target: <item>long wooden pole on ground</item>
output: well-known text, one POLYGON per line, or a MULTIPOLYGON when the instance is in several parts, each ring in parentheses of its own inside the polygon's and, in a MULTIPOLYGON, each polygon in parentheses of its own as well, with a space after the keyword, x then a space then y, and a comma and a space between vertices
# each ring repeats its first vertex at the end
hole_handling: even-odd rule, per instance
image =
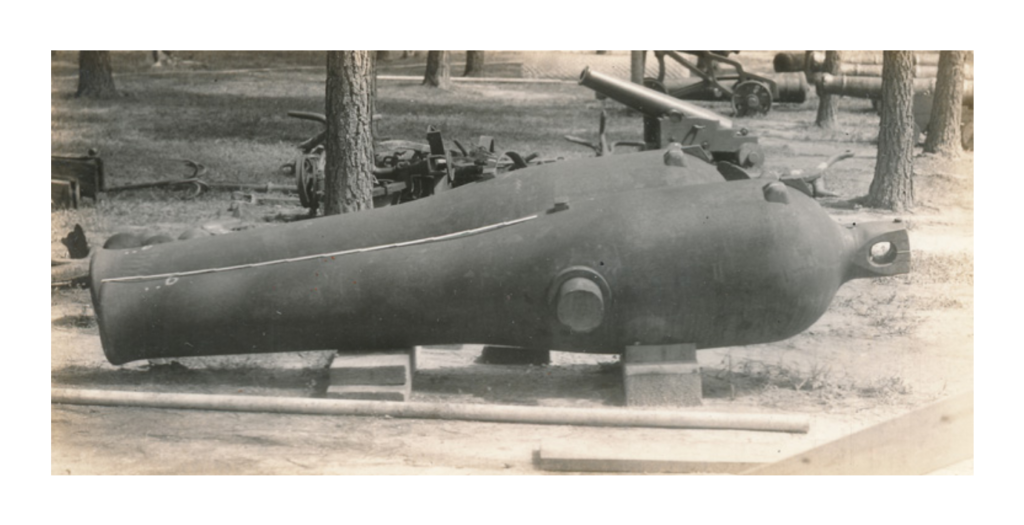
POLYGON ((441 419, 536 424, 596 426, 752 430, 803 433, 809 431, 809 420, 806 416, 783 414, 740 414, 691 411, 657 411, 614 409, 590 409, 496 405, 483 405, 407 402, 368 401, 287 397, 243 396, 66 389, 51 389, 51 404, 62 404, 116 406, 326 415, 387 416, 398 418, 441 419))

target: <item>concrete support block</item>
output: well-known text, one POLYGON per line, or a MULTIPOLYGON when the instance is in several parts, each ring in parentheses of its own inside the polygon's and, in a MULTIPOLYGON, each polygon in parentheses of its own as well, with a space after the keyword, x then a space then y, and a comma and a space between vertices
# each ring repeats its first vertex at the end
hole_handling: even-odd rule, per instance
POLYGON ((702 389, 701 370, 696 360, 696 349, 694 344, 679 345, 637 346, 627 347, 624 357, 623 372, 626 406, 698 406, 702 404, 702 389))

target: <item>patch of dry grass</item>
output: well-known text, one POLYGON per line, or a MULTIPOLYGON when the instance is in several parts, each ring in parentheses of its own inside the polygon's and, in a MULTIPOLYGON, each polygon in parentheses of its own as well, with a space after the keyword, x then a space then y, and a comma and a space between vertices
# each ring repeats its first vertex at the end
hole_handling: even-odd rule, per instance
POLYGON ((795 403, 810 403, 829 409, 841 408, 852 400, 871 399, 880 404, 897 404, 914 391, 898 372, 870 379, 857 379, 827 363, 812 362, 803 366, 780 359, 773 363, 758 359, 743 358, 733 362, 731 358, 724 359, 718 367, 705 367, 704 376, 709 388, 713 390, 728 388, 730 397, 753 396, 759 404, 774 407, 791 406, 795 403))

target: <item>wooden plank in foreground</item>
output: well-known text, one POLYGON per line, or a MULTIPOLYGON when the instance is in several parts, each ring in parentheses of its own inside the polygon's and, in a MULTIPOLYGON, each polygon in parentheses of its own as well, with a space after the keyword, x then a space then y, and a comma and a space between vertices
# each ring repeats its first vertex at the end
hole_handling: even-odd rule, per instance
POLYGON ((819 474, 834 475, 901 475, 930 473, 973 457, 973 392, 968 392, 936 403, 892 420, 876 425, 777 462, 748 470, 743 474, 778 475, 790 474, 805 475, 819 474))
POLYGON ((604 446, 591 443, 584 445, 578 442, 550 440, 542 442, 537 457, 538 467, 544 471, 657 474, 736 474, 767 463, 770 459, 764 454, 755 454, 750 450, 730 450, 728 454, 716 453, 705 446, 693 446, 683 443, 669 447, 665 446, 637 445, 618 443, 612 446, 604 446))

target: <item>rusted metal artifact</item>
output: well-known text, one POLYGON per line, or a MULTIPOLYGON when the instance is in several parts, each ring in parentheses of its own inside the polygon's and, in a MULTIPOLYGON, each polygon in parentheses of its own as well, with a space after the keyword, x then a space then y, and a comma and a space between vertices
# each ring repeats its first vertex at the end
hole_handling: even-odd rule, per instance
POLYGON ((760 166, 765 159, 757 139, 744 128, 734 129, 731 120, 712 111, 645 87, 585 68, 581 73, 580 84, 644 114, 644 141, 647 149, 661 149, 672 143, 683 144, 685 152, 703 159, 708 162, 727 161, 745 167, 760 166))
MULTIPOLYGON (((459 150, 446 149, 440 130, 430 125, 426 132, 426 144, 402 140, 387 140, 376 143, 375 168, 374 207, 378 208, 416 200, 469 183, 490 179, 500 173, 525 167, 531 163, 543 163, 535 154, 524 157, 513 151, 496 151, 493 137, 481 136, 476 147, 469 151, 457 141, 453 141, 459 150)), ((323 198, 324 188, 324 131, 298 145, 300 153, 293 162, 283 165, 282 170, 295 177, 297 191, 301 205, 316 213, 323 198)), ((326 126, 326 116, 322 114, 294 111, 289 111, 288 116, 316 122, 326 126)))
POLYGON ((737 117, 768 114, 774 102, 787 102, 802 103, 806 101, 808 87, 802 76, 791 75, 772 78, 754 74, 744 70, 741 63, 716 52, 706 51, 654 51, 659 64, 658 78, 645 79, 644 85, 677 98, 691 100, 731 100, 737 117), (671 83, 666 82, 665 57, 671 58, 688 70, 695 77, 671 83), (697 58, 696 65, 680 53, 690 54, 697 58))
POLYGON ((95 150, 90 149, 86 155, 78 157, 60 156, 51 156, 51 209, 75 208, 79 206, 82 197, 88 197, 95 200, 105 191, 104 170, 103 162, 95 150))
POLYGON ((119 250, 98 250, 92 261, 92 291, 105 355, 114 364, 151 358, 331 349, 361 351, 435 344, 471 343, 616 354, 629 345, 693 343, 702 348, 770 342, 796 335, 821 317, 841 283, 853 278, 899 274, 909 271, 909 244, 904 225, 886 222, 841 226, 810 198, 776 180, 749 179, 726 182, 713 166, 699 162, 679 165, 677 149, 568 161, 515 171, 488 181, 400 206, 186 241, 119 250))
MULTIPOLYGON (((692 77, 680 79, 670 82, 661 82, 652 78, 645 79, 644 85, 661 92, 669 94, 677 98, 688 100, 704 100, 709 101, 732 100, 730 94, 709 85, 701 79, 692 77)), ((803 74, 790 73, 777 76, 772 79, 775 83, 779 92, 779 99, 772 99, 776 102, 803 103, 807 100, 808 85, 803 74)), ((733 91, 733 94, 753 91, 753 87, 741 87, 733 91)), ((743 103, 742 98, 737 98, 737 103, 743 103)), ((752 107, 748 102, 745 107, 752 107)), ((763 103, 759 99, 758 104, 763 103)))

